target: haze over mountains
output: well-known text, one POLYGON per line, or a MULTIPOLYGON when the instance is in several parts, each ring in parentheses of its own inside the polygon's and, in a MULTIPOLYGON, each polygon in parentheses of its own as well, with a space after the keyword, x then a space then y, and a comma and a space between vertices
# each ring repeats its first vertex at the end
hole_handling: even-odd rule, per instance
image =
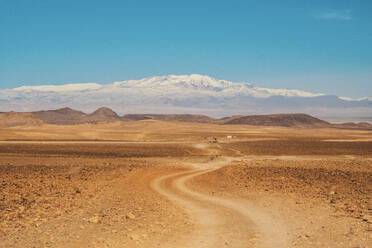
MULTIPOLYGON (((304 113, 313 115, 329 121, 372 121, 372 98, 352 99, 318 93, 313 93, 297 90, 275 89, 262 88, 246 83, 241 83, 219 80, 206 76, 194 74, 192 75, 178 75, 159 76, 137 80, 131 80, 103 85, 94 83, 82 84, 71 84, 56 86, 25 86, 13 89, 0 90, 0 111, 6 112, 11 110, 26 112, 61 108, 67 106, 87 112, 91 112, 102 106, 106 106, 121 114, 136 114, 140 113, 163 114, 199 114, 217 117, 237 115, 248 115, 286 113, 304 113)), ((94 121, 108 109, 83 117, 94 121)), ((37 115, 42 116, 46 111, 41 111, 37 115)), ((111 113, 113 119, 118 118, 111 113)), ((80 118, 78 113, 76 118, 80 118)))

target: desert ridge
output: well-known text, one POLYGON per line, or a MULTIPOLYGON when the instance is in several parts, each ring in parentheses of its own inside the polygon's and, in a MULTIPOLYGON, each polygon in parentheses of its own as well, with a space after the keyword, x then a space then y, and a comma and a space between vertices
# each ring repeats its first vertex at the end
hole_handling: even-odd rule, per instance
POLYGON ((171 121, 180 122, 203 123, 222 125, 237 125, 268 126, 293 127, 300 128, 331 128, 372 130, 372 124, 366 122, 330 123, 307 114, 298 113, 288 114, 252 115, 249 116, 237 115, 229 117, 213 118, 205 115, 183 114, 128 114, 120 116, 110 108, 102 107, 89 114, 66 107, 56 110, 51 110, 31 112, 10 112, 0 113, 0 127, 25 126, 32 126, 45 124, 68 125, 72 125, 88 123, 107 122, 125 122, 149 120, 171 121))

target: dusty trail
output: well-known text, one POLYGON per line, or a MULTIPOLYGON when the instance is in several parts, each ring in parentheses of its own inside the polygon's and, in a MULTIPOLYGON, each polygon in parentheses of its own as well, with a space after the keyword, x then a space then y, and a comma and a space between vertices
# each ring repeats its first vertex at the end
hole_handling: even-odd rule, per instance
POLYGON ((217 169, 231 161, 228 159, 225 160, 192 168, 185 172, 181 172, 163 176, 152 181, 152 188, 169 199, 184 207, 191 217, 194 218, 196 225, 193 236, 188 238, 188 242, 179 245, 179 247, 198 247, 202 248, 217 247, 288 247, 288 235, 284 225, 264 211, 256 207, 252 203, 245 200, 221 198, 193 191, 186 186, 186 183, 193 178, 217 169))

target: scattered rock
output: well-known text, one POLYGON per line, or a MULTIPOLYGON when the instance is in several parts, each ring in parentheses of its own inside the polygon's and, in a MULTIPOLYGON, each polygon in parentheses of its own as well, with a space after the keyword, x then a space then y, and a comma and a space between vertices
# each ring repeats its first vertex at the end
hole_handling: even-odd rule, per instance
POLYGON ((139 241, 139 236, 136 234, 131 234, 130 236, 130 240, 131 239, 135 241, 139 241))
POLYGON ((102 220, 100 216, 94 215, 96 216, 94 216, 88 219, 90 220, 87 220, 91 223, 98 224, 102 222, 102 220))
POLYGON ((129 212, 126 216, 127 219, 135 219, 136 218, 134 214, 130 212, 130 214, 129 212))

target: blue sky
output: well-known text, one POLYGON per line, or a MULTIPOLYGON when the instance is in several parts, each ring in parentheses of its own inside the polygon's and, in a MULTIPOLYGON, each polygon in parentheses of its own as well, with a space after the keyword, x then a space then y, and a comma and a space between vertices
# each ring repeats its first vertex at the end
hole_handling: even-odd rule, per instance
POLYGON ((299 89, 351 97, 372 96, 372 0, 310 0, 304 1, 292 0, 229 1, 189 0, 185 1, 169 0, 146 1, 138 0, 129 1, 59 0, 0 0, 0 88, 11 88, 23 85, 58 84, 92 82, 105 83, 156 75, 197 73, 233 81, 249 81, 263 87, 299 89))

